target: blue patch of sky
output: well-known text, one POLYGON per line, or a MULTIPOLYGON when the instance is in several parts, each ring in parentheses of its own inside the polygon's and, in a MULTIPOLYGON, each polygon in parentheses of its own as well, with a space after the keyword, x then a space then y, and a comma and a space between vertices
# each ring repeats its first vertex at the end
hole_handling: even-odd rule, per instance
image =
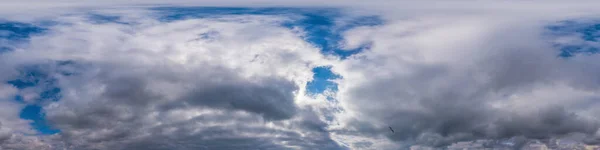
POLYGON ((60 88, 57 87, 56 83, 56 79, 50 76, 47 72, 49 65, 32 65, 19 68, 20 73, 18 77, 12 80, 6 81, 6 83, 10 84, 19 89, 34 88, 41 88, 42 90, 39 97, 35 102, 41 102, 47 100, 58 101, 60 98, 60 88))
MULTIPOLYGON (((159 20, 168 22, 193 18, 210 18, 219 17, 225 15, 267 15, 289 17, 291 21, 282 22, 281 26, 292 29, 298 28, 305 32, 303 39, 316 47, 320 48, 322 54, 338 56, 341 60, 370 48, 370 44, 364 44, 352 49, 343 49, 341 45, 343 41, 343 33, 354 28, 364 26, 374 26, 381 25, 385 22, 377 16, 352 16, 344 14, 341 9, 329 8, 233 8, 211 7, 161 7, 151 9, 159 13, 159 20)), ((331 71, 331 66, 321 66, 313 69, 314 79, 308 83, 306 88, 309 93, 314 94, 322 93, 328 89, 333 91, 337 91, 337 84, 331 80, 342 77, 331 71)))
POLYGON ((24 119, 30 120, 34 121, 30 123, 31 127, 38 131, 39 133, 48 135, 49 134, 53 134, 58 133, 61 131, 53 128, 47 124, 45 117, 45 113, 43 111, 42 107, 38 105, 27 105, 26 107, 21 110, 20 117, 24 119))
POLYGON ((340 9, 330 8, 262 8, 208 7, 160 7, 151 9, 156 11, 159 16, 159 20, 167 22, 195 18, 213 18, 228 15, 265 15, 290 17, 291 21, 282 22, 281 26, 289 28, 299 28, 306 32, 304 39, 313 45, 320 48, 322 53, 326 55, 333 55, 341 57, 343 59, 347 57, 358 53, 362 50, 369 48, 370 44, 366 44, 354 49, 342 49, 340 44, 343 40, 343 33, 353 28, 363 26, 376 26, 385 23, 382 19, 377 16, 355 16, 345 15, 340 9), (340 24, 336 21, 342 21, 340 24))
POLYGON ((45 102, 52 101, 57 101, 61 98, 60 94, 61 90, 56 84, 56 79, 50 76, 47 72, 49 68, 53 68, 48 65, 32 65, 28 66, 20 67, 20 75, 16 78, 12 80, 6 81, 6 83, 10 84, 17 88, 21 90, 28 88, 41 88, 38 98, 30 102, 25 102, 22 95, 17 95, 14 100, 27 105, 20 113, 20 117, 24 119, 31 120, 31 127, 37 131, 42 134, 51 134, 58 133, 59 130, 54 129, 47 124, 43 111, 42 106, 45 102))
MULTIPOLYGON (((27 88, 33 88, 40 89, 40 92, 37 98, 31 101, 26 102, 23 95, 16 95, 14 98, 15 101, 27 105, 20 111, 20 117, 24 119, 31 120, 31 127, 36 130, 41 134, 54 134, 60 132, 60 130, 54 129, 47 124, 42 106, 47 103, 45 102, 57 101, 61 98, 61 90, 56 84, 56 79, 52 77, 48 74, 48 69, 53 68, 53 66, 64 66, 72 64, 74 63, 70 61, 58 61, 47 64, 22 66, 18 68, 19 74, 16 78, 6 81, 2 81, 15 87, 20 90, 23 90, 27 88)), ((49 30, 47 28, 58 24, 58 22, 48 20, 44 20, 28 23, 4 20, 0 20, 0 55, 26 45, 29 41, 31 37, 44 34, 49 30)), ((65 70, 59 70, 62 75, 69 75, 73 72, 65 70)))
POLYGON ((377 17, 373 16, 364 16, 352 18, 347 20, 342 24, 336 24, 336 19, 339 19, 345 16, 335 13, 331 14, 323 13, 315 13, 311 14, 306 14, 304 19, 299 20, 291 25, 292 26, 300 27, 302 29, 307 33, 305 38, 308 42, 313 44, 320 48, 325 55, 336 55, 344 59, 352 55, 359 53, 370 46, 369 44, 362 45, 357 48, 353 49, 342 49, 341 44, 344 40, 342 34, 350 29, 362 26, 372 26, 379 25, 383 23, 383 21, 377 17))
POLYGON ((313 68, 313 80, 307 83, 307 92, 310 93, 322 93, 328 89, 335 91, 337 91, 337 84, 331 80, 342 78, 337 74, 333 73, 331 70, 331 66, 320 66, 322 67, 317 67, 313 68))
POLYGON ((29 38, 34 35, 43 33, 46 29, 29 23, 25 23, 9 21, 0 21, 0 54, 4 52, 10 51, 12 50, 21 44, 28 41, 29 38))
MULTIPOLYGON (((58 70, 53 70, 62 75, 67 76, 77 73, 67 69, 57 69, 56 66, 72 66, 77 65, 72 61, 55 61, 48 64, 42 64, 22 66, 19 68, 19 75, 15 78, 4 82, 12 85, 18 89, 23 90, 27 88, 35 88, 40 90, 36 99, 26 102, 23 95, 15 95, 14 100, 27 106, 20 112, 20 117, 32 121, 31 127, 36 130, 41 134, 54 134, 61 131, 54 129, 47 124, 42 106, 48 102, 61 100, 61 90, 56 84, 56 79, 49 74, 49 69, 53 68, 58 70)), ((41 20, 29 23, 4 20, 0 20, 0 54, 8 52, 27 44, 31 37, 44 34, 48 31, 50 27, 61 24, 68 25, 68 21, 66 24, 49 20, 41 20)), ((87 14, 88 21, 99 24, 104 23, 119 23, 120 17, 107 15, 95 14, 87 14)), ((76 66, 75 69, 82 69, 76 66)))
POLYGON ((565 58, 572 57, 579 54, 589 55, 598 53, 600 49, 600 42, 598 41, 600 38, 600 24, 596 22, 589 22, 567 21, 563 21, 553 25, 551 25, 546 28, 550 31, 550 35, 555 37, 566 36, 575 36, 581 39, 581 42, 565 43, 558 43, 554 45, 560 48, 559 56, 565 58))

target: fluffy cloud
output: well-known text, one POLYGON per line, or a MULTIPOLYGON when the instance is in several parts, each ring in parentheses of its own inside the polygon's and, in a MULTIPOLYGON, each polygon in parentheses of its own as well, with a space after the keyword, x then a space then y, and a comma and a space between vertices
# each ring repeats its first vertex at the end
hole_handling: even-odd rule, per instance
POLYGON ((25 134, 32 134, 36 132, 29 128, 29 121, 19 118, 19 114, 24 105, 20 104, 13 100, 19 90, 11 85, 2 84, 4 85, 0 85, 0 115, 0 148, 7 149, 40 149, 49 148, 49 145, 40 139, 36 137, 31 137, 23 135, 25 134))
POLYGON ((323 117, 315 113, 327 102, 305 103, 314 100, 304 94, 304 86, 312 77, 311 69, 316 66, 327 64, 328 60, 317 49, 300 38, 300 33, 278 26, 285 18, 269 16, 227 16, 169 22, 160 22, 150 18, 122 20, 128 24, 88 22, 81 16, 71 16, 62 19, 59 25, 51 26, 49 33, 31 38, 28 46, 2 55, 3 60, 12 62, 14 68, 24 64, 36 64, 60 61, 43 72, 56 80, 61 90, 61 100, 44 105, 46 117, 50 125, 62 131, 58 134, 46 138, 52 148, 64 147, 68 149, 236 149, 253 147, 257 149, 328 148, 337 149, 342 148, 330 138, 323 117))
POLYGON ((344 118, 347 128, 365 135, 369 133, 378 132, 374 137, 385 136, 394 141, 435 146, 443 146, 459 141, 467 141, 481 139, 506 139, 516 136, 523 136, 534 139, 545 139, 570 133, 586 133, 588 142, 592 142, 600 124, 597 119, 595 102, 599 98, 597 77, 590 70, 597 70, 597 55, 583 55, 568 59, 558 57, 560 50, 544 37, 544 24, 532 23, 517 23, 521 19, 503 19, 464 15, 440 18, 432 17, 411 18, 393 22, 380 27, 360 28, 347 32, 348 43, 372 43, 371 49, 347 59, 333 69, 345 78, 339 81, 340 89, 338 96, 348 113, 340 114, 339 118, 344 118), (388 126, 392 127, 396 132, 389 132, 388 126))
MULTIPOLYGON (((332 2, 327 5, 355 7, 344 15, 376 14, 385 19, 385 24, 351 29, 341 34, 344 41, 326 48, 347 49, 366 48, 359 53, 343 59, 321 53, 318 46, 307 42, 308 33, 300 28, 288 28, 281 25, 300 16, 251 14, 183 17, 178 20, 160 18, 162 12, 141 8, 118 8, 93 10, 106 16, 90 19, 89 11, 74 13, 70 11, 48 14, 31 13, 26 20, 53 15, 52 21, 43 34, 31 37, 27 43, 13 46, 14 50, 0 54, 1 80, 6 81, 16 78, 23 66, 44 64, 41 70, 60 90, 60 101, 38 100, 43 87, 17 89, 9 85, 0 86, 3 111, 0 121, 0 147, 8 149, 303 149, 404 149, 414 144, 441 147, 460 141, 516 139, 546 139, 577 134, 582 142, 597 143, 599 125, 597 107, 600 63, 597 55, 578 55, 568 58, 559 57, 561 49, 555 45, 581 45, 597 48, 595 42, 581 41, 576 34, 551 35, 545 28, 549 23, 569 19, 579 19, 595 13, 588 3, 561 5, 560 1, 534 7, 534 3, 506 4, 443 2, 444 6, 425 6, 420 3, 398 2, 400 9, 356 2, 345 4, 332 2), (42 105, 48 123, 61 132, 53 135, 28 136, 36 132, 28 128, 27 122, 18 117, 23 105, 32 103, 42 105), (307 94, 306 87, 313 75, 312 68, 328 65, 340 78, 334 80, 339 87, 320 94, 307 94), (26 96, 23 104, 11 100, 16 93, 26 96), (578 11, 563 11, 568 6, 578 11), (481 9, 477 4, 489 4, 481 9), (391 133, 388 127, 392 127, 396 133, 391 133)), ((56 7, 80 8, 88 4, 83 2, 75 5, 44 5, 30 6, 52 9, 56 7)), ((19 19, 18 15, 1 11, 0 15, 19 19)), ((308 5, 313 3, 295 2, 289 6, 308 5)), ((335 23, 346 24, 342 18, 335 23)))

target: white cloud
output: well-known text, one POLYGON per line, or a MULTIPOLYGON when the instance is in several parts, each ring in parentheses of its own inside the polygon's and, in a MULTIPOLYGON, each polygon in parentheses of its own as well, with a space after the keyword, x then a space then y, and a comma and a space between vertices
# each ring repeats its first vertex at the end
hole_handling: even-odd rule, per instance
POLYGON ((302 40, 298 33, 278 25, 284 18, 265 16, 226 16, 214 18, 184 20, 166 23, 147 18, 137 19, 135 25, 110 23, 102 24, 93 24, 78 16, 69 16, 59 19, 65 22, 50 28, 47 34, 30 38, 29 46, 2 55, 2 59, 14 65, 7 68, 28 64, 36 64, 57 61, 70 61, 74 62, 48 69, 47 73, 56 78, 63 98, 44 107, 48 122, 62 131, 51 140, 51 144, 75 148, 123 149, 140 148, 172 149, 179 146, 183 149, 241 147, 273 148, 294 147, 306 148, 322 146, 336 148, 336 143, 330 139, 323 119, 312 110, 323 106, 319 103, 311 103, 304 91, 306 83, 311 80, 313 67, 327 64, 331 61, 322 56, 318 49, 302 40), (64 75, 59 71, 68 71, 72 75, 64 75), (240 145, 230 144, 237 140, 240 145), (181 145, 172 145, 177 141, 181 145))
MULTIPOLYGON (((372 44, 370 49, 344 60, 324 57, 317 48, 300 38, 304 32, 280 27, 279 22, 291 19, 284 16, 236 15, 169 22, 160 22, 149 16, 157 15, 144 9, 149 4, 240 6, 315 6, 321 1, 301 1, 275 2, 271 1, 223 2, 204 1, 198 2, 184 1, 173 3, 162 1, 99 2, 83 1, 77 3, 59 2, 55 4, 44 2, 33 4, 29 2, 8 2, 0 13, 8 19, 31 20, 47 17, 60 22, 43 35, 32 37, 28 46, 0 56, 2 70, 13 74, 2 75, 1 79, 10 79, 19 65, 46 63, 57 60, 71 60, 76 63, 54 67, 48 71, 58 80, 63 98, 44 107, 50 122, 61 130, 60 134, 50 137, 33 137, 11 134, 24 129, 17 128, 19 104, 0 105, 11 107, 2 118, 17 123, 4 129, 14 142, 22 138, 51 143, 55 147, 62 144, 73 149, 196 149, 241 148, 310 149, 326 145, 337 149, 335 142, 353 149, 393 149, 413 144, 442 145, 464 140, 503 138, 520 135, 545 137, 564 132, 596 132, 598 125, 594 100, 598 100, 597 56, 579 56, 569 59, 557 58, 558 51, 545 36, 543 26, 549 23, 562 20, 586 18, 598 13, 594 0, 575 3, 555 1, 508 2, 470 1, 443 2, 439 1, 413 2, 375 2, 341 1, 325 2, 325 6, 341 7, 354 14, 377 14, 386 19, 384 25, 356 28, 344 33, 344 48, 355 48, 366 43, 372 44), (326 101, 323 95, 305 96, 306 83, 312 79, 312 67, 331 64, 332 70, 344 77, 336 80, 340 90, 333 94, 337 101, 326 101), (130 24, 107 23, 101 24, 92 23, 81 16, 89 12, 107 13, 123 17, 119 20, 130 24), (57 72, 66 70, 75 74, 68 77, 57 72), (41 11, 17 12, 15 8, 41 11), (392 126, 397 132, 390 134, 387 126, 392 126), (564 117, 575 113, 579 118, 564 117), (125 4, 136 7, 116 7, 125 4)), ((582 43, 571 36, 555 40, 562 43, 582 43)), ((0 96, 15 94, 14 88, 0 88, 0 96)))
MULTIPOLYGON (((372 42, 371 49, 341 62, 332 69, 344 77, 339 81, 340 89, 337 97, 346 111, 338 116, 345 125, 337 128, 354 129, 365 136, 375 132, 371 141, 379 141, 378 137, 384 136, 398 142, 412 142, 429 145, 443 145, 463 140, 509 138, 520 135, 538 138, 547 138, 563 132, 584 132, 590 135, 598 129, 597 115, 588 112, 596 112, 593 101, 599 98, 597 94, 598 83, 591 68, 596 68, 597 55, 585 56, 578 56, 572 59, 558 58, 559 49, 551 45, 544 33, 544 23, 548 17, 530 18, 536 15, 511 18, 496 14, 484 15, 454 14, 437 16, 428 15, 408 17, 398 20, 388 20, 387 24, 379 27, 361 28, 349 31, 346 35, 351 43, 372 42), (396 129, 396 134, 389 134, 388 125, 396 129), (553 119, 553 123, 547 122, 543 119, 553 119)), ((559 22, 565 16, 553 16, 559 22)))

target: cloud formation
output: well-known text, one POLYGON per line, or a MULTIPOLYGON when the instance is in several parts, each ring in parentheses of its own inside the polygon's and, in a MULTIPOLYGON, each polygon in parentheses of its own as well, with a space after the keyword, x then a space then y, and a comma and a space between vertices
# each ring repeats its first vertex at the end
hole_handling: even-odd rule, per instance
MULTIPOLYGON (((599 55, 574 53, 568 57, 561 54, 563 45, 583 46, 591 50, 598 44, 570 31, 558 33, 548 29, 549 25, 569 19, 584 20, 598 11, 591 11, 590 2, 571 4, 553 1, 543 5, 525 2, 517 4, 482 2, 438 2, 447 5, 427 6, 420 2, 397 2, 400 9, 385 8, 381 4, 352 1, 347 3, 327 2, 328 9, 306 9, 278 13, 275 8, 255 9, 229 9, 194 7, 185 9, 210 9, 216 13, 203 14, 193 11, 185 15, 163 13, 183 13, 174 7, 156 9, 151 6, 113 7, 108 2, 99 9, 84 11, 76 9, 50 13, 16 13, 10 10, 0 11, 9 20, 23 21, 45 28, 21 41, 0 41, 7 51, 0 51, 0 79, 7 84, 0 84, 0 148, 7 149, 306 149, 406 149, 414 145, 442 148, 463 141, 489 140, 510 141, 509 147, 518 148, 530 140, 541 140, 577 136, 576 141, 597 145, 600 125, 596 100, 600 99, 599 55), (18 117, 22 109, 29 105, 41 106, 47 124, 61 132, 50 135, 41 135, 30 127, 31 121, 18 117), (320 93, 308 93, 307 84, 313 80, 313 68, 324 67, 334 72, 336 87, 320 93), (288 23, 306 16, 294 13, 319 10, 342 12, 339 18, 320 18, 308 23, 331 25, 329 29, 322 26, 297 27, 288 23), (20 87, 10 82, 23 80, 23 68, 38 66, 36 70, 45 80, 34 79, 36 84, 20 87), (350 28, 351 16, 374 16, 383 21, 367 26, 350 28), (335 41, 327 38, 322 46, 311 40, 311 33, 326 35, 335 31, 335 41), (59 88, 57 97, 42 96, 47 89, 59 88), (335 54, 327 53, 322 49, 334 49, 335 54), (573 7, 572 11, 561 10, 566 6, 573 7), (260 14, 260 9, 273 12, 260 14), (478 4, 489 4, 484 7, 474 7, 478 4), (20 95, 23 101, 13 100, 20 95), (391 126, 396 133, 388 132, 391 126)), ((75 4, 34 5, 51 11, 60 8, 91 8, 90 3, 83 2, 75 4)), ((314 6, 310 2, 291 2, 284 6, 314 6)), ((222 4, 217 2, 196 3, 180 2, 197 5, 222 4)), ((142 3, 134 2, 126 4, 157 4, 163 1, 142 3)), ((273 6, 267 5, 239 3, 243 6, 273 6)), ((14 2, 10 5, 20 5, 24 3, 14 2)))
POLYGON ((589 142, 594 141, 598 127, 597 116, 590 112, 598 111, 593 106, 598 98, 598 87, 594 73, 585 70, 596 68, 596 55, 579 55, 572 58, 559 58, 560 50, 544 38, 544 27, 536 23, 515 24, 515 19, 499 20, 472 16, 468 17, 406 19, 375 28, 361 28, 349 32, 347 36, 355 40, 347 42, 372 42, 371 49, 345 60, 337 69, 344 78, 340 83, 339 99, 343 99, 342 104, 359 119, 350 120, 349 126, 355 126, 358 132, 385 132, 390 125, 398 134, 382 134, 394 141, 406 142, 411 141, 417 144, 436 146, 445 146, 458 141, 467 141, 481 139, 506 139, 517 136, 522 136, 533 139, 545 139, 572 133, 585 133, 589 142), (361 37, 360 41, 352 37, 361 37))
POLYGON ((88 22, 83 16, 65 17, 66 22, 50 27, 50 32, 31 38, 27 47, 3 54, 3 60, 12 62, 13 66, 6 65, 9 70, 25 64, 36 64, 52 62, 61 62, 40 71, 55 79, 61 90, 61 100, 44 105, 47 122, 62 132, 48 138, 50 148, 64 147, 68 149, 230 149, 254 147, 258 149, 289 149, 294 147, 307 148, 342 148, 330 138, 324 123, 311 105, 300 105, 305 98, 300 89, 312 77, 311 68, 328 61, 317 49, 301 39, 298 33, 276 25, 283 18, 259 16, 229 16, 168 22, 159 22, 152 18, 138 19, 124 24, 110 22, 106 23, 88 22))

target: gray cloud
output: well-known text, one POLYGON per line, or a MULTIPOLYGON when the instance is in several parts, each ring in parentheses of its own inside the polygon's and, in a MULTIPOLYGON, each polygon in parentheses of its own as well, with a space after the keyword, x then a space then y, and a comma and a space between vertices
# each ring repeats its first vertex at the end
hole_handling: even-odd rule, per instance
MULTIPOLYGON (((523 145, 530 139, 547 139, 578 134, 576 140, 597 144, 597 131, 599 127, 597 106, 600 68, 597 56, 579 56, 568 59, 557 58, 558 50, 542 37, 544 22, 596 14, 594 2, 571 4, 554 1, 544 5, 522 2, 517 4, 478 2, 443 2, 436 6, 415 2, 376 4, 354 1, 349 3, 327 2, 328 6, 348 6, 353 13, 383 14, 387 24, 373 27, 357 29, 365 31, 347 33, 358 38, 345 44, 371 43, 370 49, 344 60, 323 57, 318 50, 300 38, 299 31, 273 26, 285 16, 224 16, 229 18, 193 19, 166 23, 147 17, 148 13, 142 8, 112 9, 107 11, 122 10, 115 15, 125 15, 121 20, 132 24, 102 23, 91 23, 77 14, 59 17, 61 24, 51 27, 52 32, 32 38, 31 44, 22 51, 2 55, 1 71, 14 72, 19 65, 71 60, 73 65, 44 69, 55 78, 61 88, 62 100, 44 105, 48 122, 62 132, 56 135, 35 137, 16 134, 18 124, 9 124, 1 134, 2 148, 17 149, 185 149, 345 149, 344 145, 354 149, 403 149, 415 144, 443 147, 461 141, 486 140, 513 140, 516 146, 523 145), (312 76, 311 67, 327 64, 343 77, 336 81, 340 87, 332 101, 302 95, 306 83, 312 76), (206 33, 218 33, 217 40, 198 38, 206 33), (37 147, 27 147, 27 141, 33 141, 37 147), (392 126, 397 133, 389 133, 388 126, 392 126), (570 7, 578 12, 563 11, 570 7), (65 71, 73 71, 70 75, 60 73, 65 71), (365 12, 360 10, 378 10, 365 12)), ((86 1, 76 4, 39 4, 26 8, 78 8, 90 6, 86 1)), ((318 1, 298 2, 280 4, 284 6, 314 6, 318 1)), ((271 6, 279 4, 264 4, 271 1, 250 1, 241 6, 271 6)), ((17 109, 0 119, 16 120, 17 109)), ((130 2, 121 4, 156 4, 164 1, 130 2)), ((229 5, 224 2, 207 2, 192 5, 229 5)), ((21 18, 8 10, 2 10, 0 15, 21 18)), ((8 7, 23 6, 22 3, 12 2, 8 7)), ((30 14, 34 18, 41 14, 30 14)), ((107 2, 103 6, 114 5, 107 2)))
MULTIPOLYGON (((338 70, 347 82, 343 81, 339 84, 349 84, 340 91, 348 95, 344 100, 351 112, 358 112, 356 116, 360 123, 347 124, 361 134, 374 137, 385 136, 396 142, 444 147, 459 141, 472 141, 484 139, 498 140, 521 136, 530 139, 547 139, 560 137, 575 133, 583 133, 590 143, 599 129, 598 115, 587 113, 598 110, 582 105, 596 105, 588 99, 598 99, 596 77, 588 69, 597 67, 591 63, 580 63, 599 56, 584 56, 571 60, 557 57, 559 50, 538 36, 542 27, 533 24, 514 25, 509 30, 494 23, 476 24, 462 24, 461 21, 449 20, 441 25, 430 26, 427 21, 408 20, 403 22, 366 32, 374 36, 372 50, 354 57, 338 70), (478 32, 479 25, 495 30, 478 32), (388 125, 395 129, 396 133, 388 133, 388 125), (413 24, 420 24, 422 28, 411 29, 413 24), (412 36, 396 36, 411 31, 412 36), (472 26, 472 29, 462 30, 460 26, 472 26), (368 74, 366 79, 354 74, 368 74), (443 39, 450 35, 455 39, 443 39), (369 135, 375 131, 380 134, 369 135), (585 93, 590 96, 579 96, 585 93), (376 72, 370 68, 378 68, 376 72), (469 42, 462 43, 463 39, 469 42)), ((486 20, 481 17, 475 20, 486 20)), ((427 20, 435 22, 440 20, 427 20)))
MULTIPOLYGON (((1 55, 3 61, 11 62, 1 66, 13 71, 23 65, 40 64, 68 61, 65 65, 45 67, 39 71, 54 79, 56 86, 62 90, 60 101, 43 103, 47 122, 53 127, 59 129, 60 133, 53 135, 27 136, 15 133, 16 129, 9 129, 0 148, 37 149, 20 139, 30 138, 45 147, 40 149, 258 149, 346 149, 333 140, 327 129, 327 124, 316 111, 320 108, 302 103, 308 98, 303 96, 302 89, 312 74, 310 68, 320 61, 326 61, 317 49, 305 43, 298 34, 282 27, 272 25, 281 18, 269 16, 256 16, 248 18, 229 16, 222 18, 197 19, 160 23, 150 17, 132 18, 140 24, 132 25, 107 23, 101 24, 91 23, 81 16, 62 16, 63 21, 69 23, 52 26, 52 32, 32 38, 31 43, 23 53, 11 52, 1 55), (200 39, 196 36, 206 32, 219 32, 219 40, 200 39), (78 38, 79 44, 54 44, 71 41, 78 38), (154 35, 167 36, 172 35, 171 41, 165 42, 163 38, 154 35), (149 43, 164 44, 149 47, 149 43), (14 138, 18 135, 24 138, 14 138), (120 36, 120 40, 113 39, 120 36)), ((18 119, 18 114, 10 115, 18 119)), ((15 114, 20 108, 15 107, 15 114)))
MULTIPOLYGON (((268 79, 261 84, 250 83, 246 83, 243 81, 236 81, 237 79, 225 79, 227 83, 216 83, 216 85, 210 85, 213 83, 197 83, 200 85, 187 96, 175 102, 176 105, 185 106, 205 106, 223 109, 237 109, 259 114, 268 119, 273 119, 278 120, 291 118, 296 112, 296 107, 293 100, 294 96, 292 92, 297 91, 297 87, 291 82, 280 79, 268 79)), ((224 80, 222 79, 213 79, 210 80, 224 80)))
POLYGON ((233 149, 243 148, 268 149, 290 149, 286 146, 298 146, 304 148, 329 146, 335 149, 342 148, 330 139, 325 129, 326 124, 308 110, 304 113, 298 114, 299 109, 294 102, 294 93, 298 90, 295 84, 285 79, 273 78, 261 78, 250 80, 240 78, 236 72, 205 66, 193 74, 167 73, 163 70, 152 69, 139 72, 131 72, 129 68, 108 65, 90 66, 86 68, 96 72, 84 72, 80 75, 64 76, 62 80, 71 81, 73 85, 65 85, 62 91, 78 93, 72 97, 67 96, 57 103, 47 107, 47 118, 51 125, 61 129, 59 141, 65 141, 65 146, 74 149, 233 149), (157 90, 156 84, 161 82, 177 86, 177 94, 157 90), (264 126, 272 123, 287 129, 280 129, 264 126), (306 134, 304 139, 300 137, 299 133, 306 134))

